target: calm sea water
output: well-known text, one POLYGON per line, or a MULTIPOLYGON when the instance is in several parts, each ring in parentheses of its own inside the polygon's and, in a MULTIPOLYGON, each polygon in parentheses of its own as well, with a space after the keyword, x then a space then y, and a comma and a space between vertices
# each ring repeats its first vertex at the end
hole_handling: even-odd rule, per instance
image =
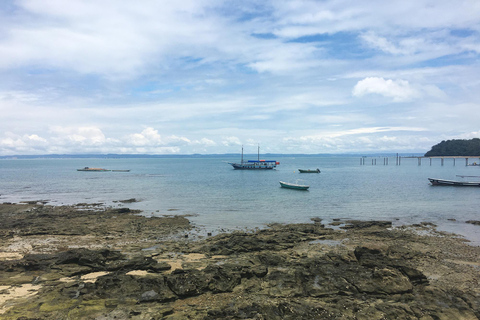
POLYGON ((146 215, 192 214, 190 220, 196 225, 212 230, 262 227, 269 223, 309 222, 312 217, 322 218, 326 224, 334 219, 390 220, 397 224, 411 224, 425 221, 437 224, 439 229, 461 234, 480 246, 480 227, 464 223, 468 220, 480 220, 480 188, 436 187, 430 185, 427 178, 461 179, 455 175, 480 176, 480 167, 465 166, 465 161, 446 159, 443 166, 438 158, 431 163, 424 159, 420 167, 415 158, 403 158, 400 166, 395 165, 395 158, 389 158, 389 165, 384 165, 384 157, 375 158, 377 165, 372 165, 371 158, 367 158, 364 165, 360 165, 360 157, 316 157, 308 156, 282 157, 273 159, 281 162, 276 170, 260 171, 236 171, 226 162, 239 161, 238 157, 219 156, 215 158, 93 159, 0 160, 0 202, 16 202, 34 200, 47 200, 53 205, 102 202, 108 205, 121 206, 115 201, 136 198, 140 202, 122 205, 141 210, 146 215), (295 182, 299 179, 310 186, 309 191, 299 191, 280 188, 279 181, 295 182), (75 169, 86 166, 113 169, 130 169, 130 172, 80 172, 75 169), (298 168, 321 169, 321 174, 299 174, 298 168))

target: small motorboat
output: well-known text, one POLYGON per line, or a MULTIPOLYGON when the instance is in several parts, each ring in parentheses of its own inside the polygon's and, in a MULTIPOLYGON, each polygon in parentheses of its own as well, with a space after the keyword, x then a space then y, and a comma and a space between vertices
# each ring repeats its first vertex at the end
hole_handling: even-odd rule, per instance
POLYGON ((316 168, 318 169, 298 169, 300 173, 319 173, 321 172, 320 169, 316 168))
POLYGON ((440 179, 428 178, 428 179, 433 186, 469 186, 480 187, 480 182, 475 182, 457 181, 440 179))
POLYGON ((95 168, 85 167, 81 169, 77 169, 77 171, 84 171, 97 172, 101 172, 112 171, 107 169, 101 168, 95 168))
POLYGON ((309 186, 310 185, 305 185, 293 183, 290 183, 281 181, 279 182, 281 186, 281 187, 286 188, 300 190, 308 190, 309 186))

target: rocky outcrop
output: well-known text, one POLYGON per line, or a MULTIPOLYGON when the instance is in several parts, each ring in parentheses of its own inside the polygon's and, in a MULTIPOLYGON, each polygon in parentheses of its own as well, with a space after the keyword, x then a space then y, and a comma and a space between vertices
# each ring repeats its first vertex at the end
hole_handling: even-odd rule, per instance
POLYGON ((28 282, 40 286, 37 293, 2 313, 2 319, 250 319, 419 319, 423 320, 444 319, 480 319, 480 291, 478 287, 479 274, 475 268, 480 251, 478 247, 468 247, 454 239, 421 236, 406 229, 393 230, 388 222, 351 222, 345 221, 346 231, 332 230, 319 223, 288 225, 273 225, 267 229, 249 233, 222 234, 199 241, 159 241, 157 246, 146 251, 129 249, 125 252, 105 248, 95 249, 79 248, 40 254, 27 254, 21 259, 0 261, 0 285, 21 285, 28 282), (452 253, 445 252, 444 248, 450 248, 452 253))

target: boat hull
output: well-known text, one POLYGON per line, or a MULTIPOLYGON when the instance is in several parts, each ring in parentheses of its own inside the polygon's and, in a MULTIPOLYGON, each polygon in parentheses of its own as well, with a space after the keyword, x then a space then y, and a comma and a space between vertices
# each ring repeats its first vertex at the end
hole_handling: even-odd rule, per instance
POLYGON ((470 182, 456 181, 440 179, 428 178, 430 182, 433 186, 467 186, 480 187, 480 182, 470 182))
POLYGON ((289 183, 281 181, 280 180, 280 184, 282 188, 285 188, 299 190, 308 190, 309 186, 307 185, 302 185, 289 183))

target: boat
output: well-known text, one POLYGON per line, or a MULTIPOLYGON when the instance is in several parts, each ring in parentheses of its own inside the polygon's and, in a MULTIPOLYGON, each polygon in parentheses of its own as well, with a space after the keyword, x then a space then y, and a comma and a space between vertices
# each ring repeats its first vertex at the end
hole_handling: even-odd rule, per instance
POLYGON ((432 178, 428 178, 430 182, 433 186, 438 186, 436 185, 443 186, 471 186, 480 187, 480 181, 478 182, 455 181, 451 180, 437 179, 432 178))
POLYGON ((229 163, 234 169, 239 170, 265 170, 277 168, 275 167, 281 163, 275 160, 260 160, 259 152, 260 148, 259 146, 258 149, 258 160, 252 160, 244 161, 243 158, 243 145, 242 147, 242 151, 241 162, 239 163, 229 163))
POLYGON ((281 187, 286 188, 300 190, 308 190, 309 186, 310 185, 303 185, 294 183, 290 183, 281 181, 279 182, 281 186, 281 187))
POLYGON ((321 172, 320 169, 317 168, 316 170, 310 169, 298 169, 300 173, 319 173, 321 172))
POLYGON ((99 172, 112 171, 107 169, 101 168, 95 168, 85 167, 81 169, 77 169, 77 171, 88 171, 99 172))
POLYGON ((129 169, 123 170, 124 169, 120 170, 110 170, 113 172, 130 172, 130 170, 129 169))

